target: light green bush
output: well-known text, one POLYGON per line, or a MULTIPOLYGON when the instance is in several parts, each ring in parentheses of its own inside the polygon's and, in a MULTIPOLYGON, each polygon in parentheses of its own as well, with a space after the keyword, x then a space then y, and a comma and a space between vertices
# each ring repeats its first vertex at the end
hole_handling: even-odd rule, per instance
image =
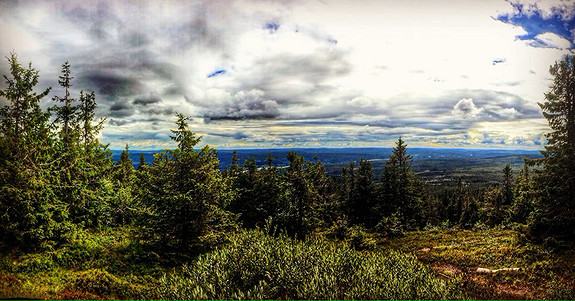
POLYGON ((258 230, 242 232, 233 237, 230 244, 199 257, 197 261, 161 278, 158 288, 158 298, 165 299, 461 299, 460 280, 455 280, 447 282, 436 278, 431 270, 417 261, 416 257, 395 252, 359 252, 350 247, 316 238, 300 241, 281 235, 277 237, 269 236, 258 230))

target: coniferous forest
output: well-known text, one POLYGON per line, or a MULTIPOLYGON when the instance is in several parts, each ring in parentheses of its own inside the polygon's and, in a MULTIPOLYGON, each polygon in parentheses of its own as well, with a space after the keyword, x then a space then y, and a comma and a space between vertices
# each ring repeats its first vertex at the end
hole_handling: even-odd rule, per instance
POLYGON ((408 143, 399 136, 382 174, 374 174, 370 160, 358 159, 341 168, 340 176, 327 176, 324 165, 289 151, 287 167, 278 167, 270 155, 265 166, 258 166, 254 159, 240 163, 235 153, 230 166, 222 171, 214 147, 199 147, 202 138, 194 133, 183 114, 175 115, 171 138, 177 147, 156 153, 153 162, 132 163, 128 144, 117 162, 112 161, 112 152, 98 138, 106 120, 96 118, 97 94, 88 90, 72 96, 70 89, 74 82, 73 62, 63 62, 58 82, 64 93, 53 98, 51 106, 44 110, 39 104, 51 91, 36 89, 41 74, 31 63, 23 64, 14 52, 7 58, 10 74, 6 74, 0 95, 10 103, 0 109, 0 298, 91 299, 575 299, 575 65, 575 57, 569 56, 549 67, 553 82, 539 106, 551 129, 541 159, 526 159, 522 169, 514 171, 509 164, 500 170, 499 184, 470 185, 461 179, 454 185, 431 185, 419 179, 413 168, 408 143))

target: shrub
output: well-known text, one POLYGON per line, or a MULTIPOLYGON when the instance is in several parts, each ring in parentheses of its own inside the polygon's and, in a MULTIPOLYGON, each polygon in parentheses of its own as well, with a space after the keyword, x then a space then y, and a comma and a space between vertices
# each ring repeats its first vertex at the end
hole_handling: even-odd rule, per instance
POLYGON ((395 252, 359 252, 347 246, 343 246, 318 238, 310 238, 304 241, 300 241, 281 235, 274 237, 265 234, 259 230, 243 232, 234 236, 230 244, 199 257, 193 264, 184 266, 181 270, 162 277, 158 289, 158 298, 165 299, 407 299, 461 299, 460 280, 444 281, 436 278, 431 270, 417 261, 416 257, 395 252))
POLYGON ((120 298, 124 299, 132 297, 136 292, 129 283, 120 279, 104 270, 98 269, 91 269, 79 273, 75 278, 70 281, 69 286, 61 293, 64 295, 75 296, 81 298, 87 297, 91 299, 100 297, 113 298, 120 298))

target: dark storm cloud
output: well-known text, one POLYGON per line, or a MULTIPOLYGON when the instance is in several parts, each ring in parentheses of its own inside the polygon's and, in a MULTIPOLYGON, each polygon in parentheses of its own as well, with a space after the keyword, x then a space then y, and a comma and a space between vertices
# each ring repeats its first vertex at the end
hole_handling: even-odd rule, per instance
POLYGON ((248 91, 239 91, 232 96, 221 99, 208 102, 201 102, 186 98, 187 101, 201 108, 200 112, 201 116, 207 120, 230 120, 253 119, 267 119, 274 118, 279 116, 279 104, 274 100, 267 98, 264 91, 255 89, 248 91))
POLYGON ((130 123, 128 120, 119 119, 115 119, 111 118, 109 121, 109 124, 112 125, 117 126, 121 126, 130 123))
POLYGON ((128 102, 124 101, 117 101, 111 106, 110 107, 110 113, 109 111, 110 116, 123 118, 121 117, 128 117, 134 115, 135 111, 134 109, 128 102))
POLYGON ((252 136, 243 132, 237 131, 239 132, 229 133, 222 133, 208 132, 207 134, 209 135, 216 136, 220 137, 233 138, 237 140, 240 140, 251 137, 252 136))
POLYGON ((162 100, 158 95, 154 94, 148 94, 150 95, 145 95, 137 97, 134 101, 133 104, 136 105, 146 106, 152 104, 154 104, 162 102, 162 100))
POLYGON ((95 87, 98 94, 112 97, 117 96, 128 96, 142 93, 144 90, 144 86, 135 78, 106 71, 98 71, 95 70, 91 71, 81 72, 77 79, 81 86, 95 87))
POLYGON ((167 116, 173 116, 176 112, 176 110, 170 107, 159 107, 155 106, 157 107, 147 107, 139 111, 142 113, 146 115, 151 115, 158 116, 156 115, 167 116))

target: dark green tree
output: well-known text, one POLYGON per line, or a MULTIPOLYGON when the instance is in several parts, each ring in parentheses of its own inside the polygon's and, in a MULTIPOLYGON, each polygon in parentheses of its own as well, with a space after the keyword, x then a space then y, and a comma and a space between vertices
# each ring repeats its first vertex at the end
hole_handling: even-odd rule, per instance
POLYGON ((0 96, 8 99, 9 105, 0 108, 0 238, 2 243, 27 249, 35 249, 52 245, 64 239, 64 235, 69 229, 65 204, 57 198, 56 187, 51 183, 58 182, 54 179, 56 171, 54 151, 55 139, 50 122, 50 112, 42 110, 40 104, 41 99, 49 94, 50 88, 38 93, 33 90, 38 83, 39 73, 29 64, 27 69, 18 62, 16 53, 12 53, 8 59, 11 77, 4 75, 6 87, 0 91, 0 96))
POLYGON ((512 204, 513 203, 514 189, 514 185, 513 172, 509 163, 504 167, 503 171, 502 190, 503 197, 502 204, 504 206, 508 206, 512 204))
POLYGON ((291 225, 292 231, 302 237, 306 235, 310 229, 310 222, 308 218, 311 214, 312 199, 313 195, 312 189, 306 173, 306 161, 303 156, 299 156, 296 151, 289 151, 287 157, 289 165, 285 172, 286 194, 289 205, 289 211, 285 213, 287 220, 291 220, 291 225))
POLYGON ((555 63, 549 70, 554 79, 549 90, 545 95, 545 102, 539 104, 543 114, 547 120, 552 131, 546 135, 548 142, 544 149, 542 159, 531 161, 532 164, 540 164, 543 168, 537 172, 536 182, 537 200, 535 204, 535 214, 530 229, 535 236, 554 236, 558 238, 571 240, 575 239, 575 170, 572 166, 575 166, 575 56, 567 55, 562 60, 555 63))
POLYGON ((349 218, 352 223, 365 226, 366 227, 373 227, 378 220, 374 213, 375 206, 374 202, 375 194, 375 185, 373 179, 373 172, 371 162, 362 158, 360 158, 359 166, 356 173, 354 164, 350 164, 349 170, 345 172, 354 178, 349 178, 350 194, 346 206, 349 218))
POLYGON ((514 195, 513 203, 509 210, 509 216, 510 222, 527 223, 530 216, 533 211, 533 200, 534 202, 533 183, 528 164, 524 164, 524 165, 519 174, 516 181, 514 195))
POLYGON ((137 169, 137 170, 141 170, 146 167, 147 164, 146 163, 145 157, 144 153, 141 153, 139 157, 139 163, 137 169))
POLYGON ((195 133, 188 129, 187 117, 177 113, 177 129, 173 131, 172 140, 177 143, 177 148, 173 150, 167 150, 156 154, 152 166, 146 169, 149 176, 146 186, 141 188, 139 197, 147 208, 146 212, 141 218, 142 238, 153 243, 167 251, 185 252, 194 246, 199 247, 216 243, 223 238, 222 234, 235 226, 235 216, 224 210, 232 199, 233 195, 228 182, 219 170, 219 162, 215 149, 206 146, 198 150, 194 148, 200 141, 201 137, 197 137, 195 133))
POLYGON ((65 93, 64 97, 54 96, 53 100, 64 104, 61 106, 57 106, 54 108, 56 112, 57 120, 62 123, 60 136, 66 150, 72 147, 72 143, 78 140, 73 136, 77 135, 75 123, 76 121, 75 115, 78 107, 72 105, 75 100, 70 95, 71 81, 73 78, 71 75, 71 66, 67 60, 62 66, 61 74, 58 81, 59 85, 65 89, 65 93))
POLYGON ((422 202, 420 192, 422 191, 420 187, 421 183, 411 168, 411 164, 413 157, 407 153, 407 146, 400 136, 385 166, 382 178, 382 192, 379 202, 381 206, 389 211, 383 214, 390 215, 395 213, 404 226, 414 229, 422 226, 423 219, 421 217, 422 202))

